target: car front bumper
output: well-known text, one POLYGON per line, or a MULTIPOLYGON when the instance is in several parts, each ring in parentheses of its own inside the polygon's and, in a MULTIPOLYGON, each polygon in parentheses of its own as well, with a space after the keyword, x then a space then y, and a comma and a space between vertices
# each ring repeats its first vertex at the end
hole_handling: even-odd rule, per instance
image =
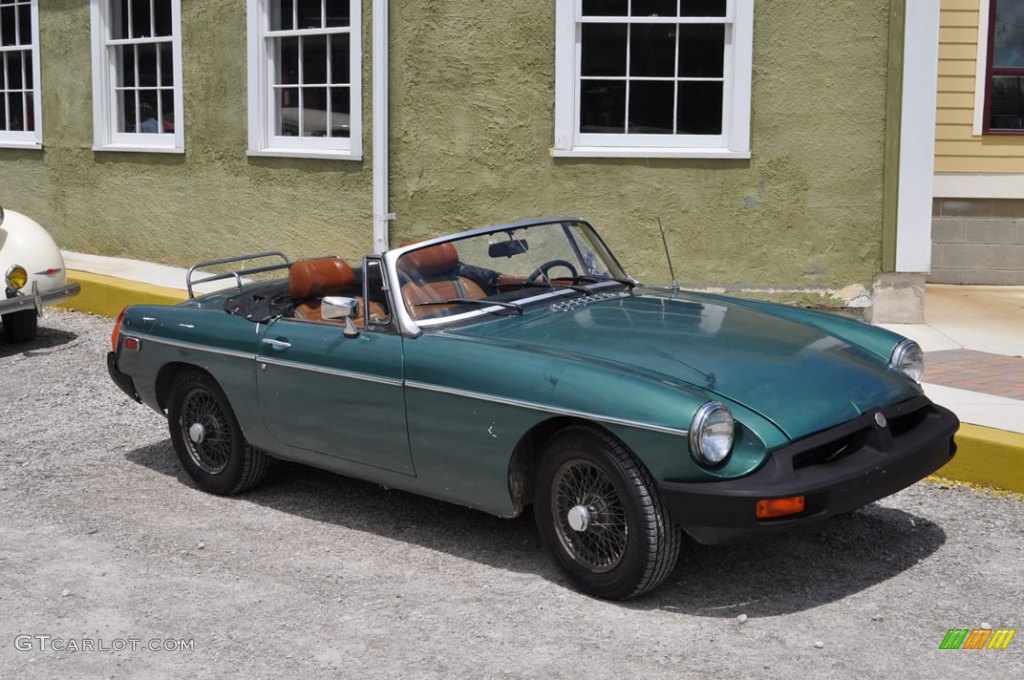
POLYGON ((664 482, 659 485, 661 496, 676 522, 701 544, 727 544, 775 534, 788 529, 858 508, 908 487, 946 464, 956 453, 953 437, 960 423, 953 413, 922 396, 878 411, 871 411, 850 422, 795 442, 774 452, 757 472, 739 479, 702 483, 664 482), (758 519, 756 512, 758 500, 805 496, 803 512, 776 518, 758 519), (875 419, 879 412, 885 419, 875 419))
POLYGON ((32 309, 39 311, 46 305, 54 304, 74 296, 80 292, 80 284, 72 283, 57 289, 42 292, 16 293, 12 296, 0 299, 0 314, 5 314, 32 309))

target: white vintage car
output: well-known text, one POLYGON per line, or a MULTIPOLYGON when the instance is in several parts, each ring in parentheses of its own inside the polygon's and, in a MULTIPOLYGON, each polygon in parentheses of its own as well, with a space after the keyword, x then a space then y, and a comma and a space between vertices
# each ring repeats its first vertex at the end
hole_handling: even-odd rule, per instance
POLYGON ((68 284, 63 258, 55 242, 41 225, 23 214, 10 210, 4 210, 0 205, 0 269, 4 274, 4 294, 0 299, 0 318, 6 340, 14 342, 28 342, 36 336, 38 318, 44 305, 52 304, 76 295, 81 288, 78 283, 68 284))

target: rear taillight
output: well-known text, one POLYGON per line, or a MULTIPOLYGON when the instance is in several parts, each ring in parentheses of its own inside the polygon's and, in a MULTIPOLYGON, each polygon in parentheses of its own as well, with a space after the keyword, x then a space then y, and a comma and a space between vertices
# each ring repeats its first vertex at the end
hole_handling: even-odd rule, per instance
POLYGON ((122 321, 128 307, 124 307, 121 311, 116 320, 111 335, 111 344, 113 352, 117 352, 118 346, 118 342, 122 321))

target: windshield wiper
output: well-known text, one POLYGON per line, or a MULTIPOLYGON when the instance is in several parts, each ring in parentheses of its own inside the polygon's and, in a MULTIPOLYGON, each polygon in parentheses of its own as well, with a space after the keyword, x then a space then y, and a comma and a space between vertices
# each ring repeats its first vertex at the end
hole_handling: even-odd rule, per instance
POLYGON ((604 275, 598 276, 583 274, 576 277, 577 280, 586 280, 591 282, 598 283, 605 281, 612 281, 627 286, 631 291, 637 284, 634 280, 624 279, 604 275))
POLYGON ((496 306, 509 309, 515 313, 520 315, 523 313, 522 309, 519 305, 512 303, 482 299, 460 298, 450 298, 445 300, 421 302, 415 304, 416 307, 423 306, 429 306, 453 304, 473 304, 487 306, 496 306))
MULTIPOLYGON (((546 280, 542 281, 534 280, 532 281, 512 282, 502 283, 498 285, 505 286, 517 286, 521 288, 532 287, 539 287, 551 290, 555 290, 568 289, 576 292, 585 293, 589 292, 587 288, 573 284, 563 284, 555 285, 546 280)), ((578 279, 582 277, 575 277, 578 279)))

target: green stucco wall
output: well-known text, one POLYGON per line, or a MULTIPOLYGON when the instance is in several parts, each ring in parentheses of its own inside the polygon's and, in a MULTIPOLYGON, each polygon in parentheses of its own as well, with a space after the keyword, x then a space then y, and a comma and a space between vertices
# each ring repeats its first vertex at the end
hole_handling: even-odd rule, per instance
POLYGON ((646 280, 666 282, 669 278, 656 221, 660 214, 672 252, 677 276, 683 284, 791 288, 841 287, 854 282, 869 286, 880 266, 889 0, 805 3, 798 0, 757 1, 754 34, 751 160, 650 160, 605 160, 552 158, 554 87, 554 3, 442 0, 392 3, 392 208, 398 216, 391 234, 398 241, 456 228, 555 214, 581 214, 591 219, 632 274, 646 280))
MULTIPOLYGON (((365 130, 364 162, 247 157, 246 19, 245 0, 208 0, 182 3, 185 154, 93 152, 90 18, 88 0, 44 0, 41 4, 40 33, 43 100, 43 151, 0 150, 0 203, 28 214, 48 228, 61 248, 186 266, 202 259, 268 250, 282 250, 292 256, 332 253, 362 253, 372 249, 372 204, 369 130, 365 130)), ((364 97, 364 117, 369 117, 369 96, 364 97)), ((369 46, 369 22, 365 22, 364 43, 369 46)), ((370 92, 368 74, 363 89, 370 92)))
MULTIPOLYGON (((808 4, 797 0, 761 0, 755 8, 751 161, 553 159, 554 51, 554 3, 499 0, 391 0, 391 177, 392 244, 450 230, 553 214, 580 214, 592 219, 633 276, 656 283, 669 281, 656 222, 661 216, 681 283, 744 288, 818 289, 870 283, 881 264, 889 0, 852 0, 808 4)), ((370 70, 370 2, 364 2, 363 162, 247 158, 245 0, 183 2, 186 154, 178 155, 92 152, 91 64, 87 0, 45 0, 41 14, 44 152, 0 149, 0 202, 41 220, 64 248, 178 264, 249 251, 280 249, 294 256, 331 252, 354 258, 372 246, 370 70)))

